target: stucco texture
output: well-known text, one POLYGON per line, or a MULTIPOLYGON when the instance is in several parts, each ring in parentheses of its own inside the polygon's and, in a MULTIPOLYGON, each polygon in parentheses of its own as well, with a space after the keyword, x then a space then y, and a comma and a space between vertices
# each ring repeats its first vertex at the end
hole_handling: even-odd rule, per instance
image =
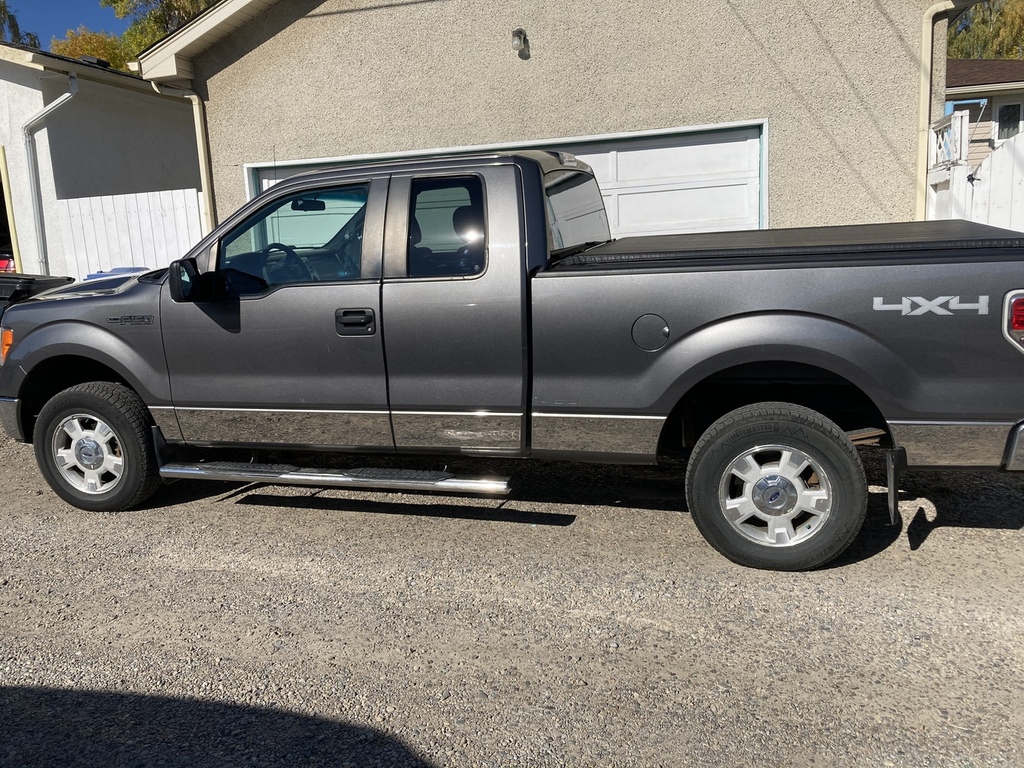
POLYGON ((761 120, 767 120, 769 215, 772 227, 906 220, 913 218, 921 22, 927 2, 900 0, 644 0, 599 3, 583 0, 525 0, 515 3, 474 0, 289 0, 274 5, 196 59, 194 87, 206 99, 217 212, 222 218, 246 199, 241 163, 396 152, 761 120), (528 30, 531 58, 522 61, 511 48, 511 31, 518 26, 528 30))

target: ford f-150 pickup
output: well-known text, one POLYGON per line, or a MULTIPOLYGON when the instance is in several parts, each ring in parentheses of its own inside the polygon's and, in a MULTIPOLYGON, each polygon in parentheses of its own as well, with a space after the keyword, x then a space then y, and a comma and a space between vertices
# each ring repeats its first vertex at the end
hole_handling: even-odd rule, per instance
POLYGON ((1024 469, 1024 235, 965 222, 932 222, 610 239, 607 215, 591 169, 564 153, 524 152, 338 168, 286 179, 246 205, 168 269, 71 285, 14 303, 1 315, 0 418, 9 436, 33 443, 41 472, 58 496, 86 510, 116 510, 140 504, 165 480, 195 478, 357 488, 506 493, 508 479, 409 469, 343 469, 227 461, 225 450, 430 454, 650 464, 670 455, 689 456, 680 489, 700 533, 725 556, 748 566, 789 570, 816 567, 839 555, 857 535, 866 514, 867 484, 857 445, 873 441, 886 454, 892 515, 899 474, 905 468, 1024 469))

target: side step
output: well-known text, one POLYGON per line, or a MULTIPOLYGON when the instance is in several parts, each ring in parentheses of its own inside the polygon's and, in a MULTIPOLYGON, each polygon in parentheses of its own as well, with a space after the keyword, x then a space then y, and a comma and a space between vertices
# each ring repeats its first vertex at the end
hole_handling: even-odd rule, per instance
POLYGON ((509 478, 484 478, 458 477, 448 472, 377 468, 361 468, 345 470, 304 468, 290 465, 268 464, 251 464, 239 462, 210 462, 206 463, 166 463, 160 469, 160 477, 167 479, 203 479, 210 480, 363 489, 376 489, 447 492, 504 495, 510 492, 509 478))

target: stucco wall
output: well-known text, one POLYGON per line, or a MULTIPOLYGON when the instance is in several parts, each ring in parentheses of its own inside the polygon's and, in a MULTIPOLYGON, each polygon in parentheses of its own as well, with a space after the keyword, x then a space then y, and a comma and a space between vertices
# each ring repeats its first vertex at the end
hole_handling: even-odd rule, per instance
MULTIPOLYGON (((170 189, 194 189, 200 186, 199 165, 191 103, 187 100, 113 87, 79 78, 79 95, 47 119, 56 194, 61 199, 141 193, 170 189)), ((67 89, 66 79, 58 78, 44 82, 44 95, 48 104, 67 89)))
POLYGON ((217 213, 223 217, 245 200, 241 163, 473 145, 768 119, 770 224, 775 227, 897 220, 913 218, 921 18, 928 0, 874 0, 868 4, 830 0, 648 0, 600 4, 585 0, 374 0, 289 0, 276 4, 195 60, 195 87, 207 101, 217 213), (511 29, 522 26, 528 31, 532 57, 524 62, 511 49, 511 29))

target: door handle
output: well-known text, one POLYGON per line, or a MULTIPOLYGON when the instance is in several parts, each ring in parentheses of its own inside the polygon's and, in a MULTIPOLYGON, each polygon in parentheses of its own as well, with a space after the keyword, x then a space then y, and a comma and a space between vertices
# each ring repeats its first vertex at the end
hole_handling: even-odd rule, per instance
POLYGON ((346 336, 364 336, 374 334, 376 330, 375 313, 373 309, 363 308, 338 309, 335 314, 336 330, 339 335, 346 336))

